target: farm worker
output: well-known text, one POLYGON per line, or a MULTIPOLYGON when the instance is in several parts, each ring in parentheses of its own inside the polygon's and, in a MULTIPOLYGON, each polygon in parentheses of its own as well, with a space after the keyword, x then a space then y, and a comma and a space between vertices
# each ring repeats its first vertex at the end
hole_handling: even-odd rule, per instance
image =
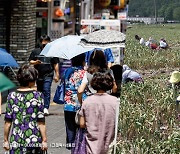
POLYGON ((141 45, 145 45, 146 42, 145 42, 144 38, 142 38, 137 35, 135 35, 135 39, 138 40, 141 45))
POLYGON ((149 40, 147 41, 144 40, 144 38, 142 38, 137 35, 135 35, 135 39, 138 40, 141 45, 146 45, 144 46, 150 47, 150 41, 149 40))
POLYGON ((150 37, 148 41, 145 41, 144 38, 142 38, 137 35, 135 35, 135 39, 138 40, 141 45, 144 45, 152 49, 157 49, 158 47, 158 46, 155 40, 151 37, 150 37))
POLYGON ((179 107, 180 97, 179 91, 180 87, 180 72, 179 71, 175 71, 173 72, 172 72, 169 82, 172 84, 173 90, 174 99, 176 100, 176 113, 179 120, 180 120, 180 111, 179 107))
POLYGON ((157 49, 158 47, 158 46, 155 40, 151 37, 149 39, 149 47, 152 49, 157 49))
POLYGON ((159 48, 166 49, 167 49, 168 45, 165 39, 163 38, 162 37, 160 41, 159 44, 160 42, 159 48))
POLYGON ((122 83, 126 83, 131 81, 138 82, 143 82, 143 80, 140 74, 135 71, 131 70, 127 65, 123 65, 122 81, 122 83))

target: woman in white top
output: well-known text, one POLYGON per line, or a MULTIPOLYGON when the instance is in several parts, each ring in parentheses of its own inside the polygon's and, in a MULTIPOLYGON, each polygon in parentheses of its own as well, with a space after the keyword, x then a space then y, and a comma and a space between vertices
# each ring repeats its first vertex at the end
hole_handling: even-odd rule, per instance
MULTIPOLYGON (((108 70, 107 62, 105 57, 103 51, 99 50, 95 50, 95 52, 94 50, 90 57, 90 65, 83 79, 81 84, 78 89, 78 99, 82 104, 82 94, 85 90, 87 87, 87 95, 91 95, 92 94, 97 92, 91 87, 90 83, 92 79, 94 73, 97 72, 101 72, 103 71, 104 73, 104 70, 108 70)), ((114 80, 112 91, 112 93, 116 93, 117 89, 117 86, 114 80)), ((111 72, 110 68, 109 71, 111 72)))

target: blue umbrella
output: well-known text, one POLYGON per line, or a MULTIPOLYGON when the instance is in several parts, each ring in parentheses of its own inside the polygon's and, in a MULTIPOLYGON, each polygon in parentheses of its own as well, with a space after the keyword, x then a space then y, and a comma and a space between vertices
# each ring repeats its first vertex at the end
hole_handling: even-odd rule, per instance
POLYGON ((16 61, 11 54, 8 53, 5 49, 1 48, 0 49, 0 66, 4 66, 7 67, 5 66, 14 67, 19 67, 19 66, 16 61))

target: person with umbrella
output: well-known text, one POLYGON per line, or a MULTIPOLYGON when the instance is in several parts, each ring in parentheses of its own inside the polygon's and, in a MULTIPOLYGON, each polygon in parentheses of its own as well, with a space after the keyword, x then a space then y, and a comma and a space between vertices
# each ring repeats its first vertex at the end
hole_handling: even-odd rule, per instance
MULTIPOLYGON (((8 53, 5 49, 1 48, 0 49, 0 66, 1 68, 0 72, 1 70, 4 74, 6 69, 6 68, 10 68, 14 74, 15 74, 15 73, 12 68, 13 67, 19 67, 19 66, 16 61, 11 54, 8 53)), ((3 82, 0 83, 3 85, 0 85, 2 89, 3 87, 3 91, 8 90, 6 86, 4 85, 4 81, 5 81, 9 80, 4 77, 3 78, 3 74, 1 74, 1 80, 4 79, 3 82)), ((1 89, 0 92, 0 116, 2 111, 1 109, 2 99, 1 89)), ((12 82, 8 81, 9 84, 12 82)), ((14 83, 13 85, 15 86, 14 83)))
POLYGON ((48 111, 50 103, 51 90, 51 86, 53 79, 53 75, 54 76, 54 80, 56 82, 60 81, 59 80, 59 67, 58 62, 59 64, 59 59, 55 57, 52 58, 48 57, 40 56, 40 54, 42 50, 46 45, 46 44, 50 42, 50 37, 46 35, 42 35, 40 39, 41 47, 34 50, 32 52, 29 58, 29 60, 30 64, 34 65, 34 66, 38 71, 39 75, 36 83, 37 85, 37 90, 41 92, 43 92, 45 101, 44 106, 44 112, 47 116, 49 113, 49 111, 48 111), (54 75, 54 71, 55 73, 55 77, 54 75))
POLYGON ((1 109, 2 97, 1 92, 11 89, 15 87, 15 84, 4 75, 4 74, 0 72, 0 116, 1 114, 1 109))

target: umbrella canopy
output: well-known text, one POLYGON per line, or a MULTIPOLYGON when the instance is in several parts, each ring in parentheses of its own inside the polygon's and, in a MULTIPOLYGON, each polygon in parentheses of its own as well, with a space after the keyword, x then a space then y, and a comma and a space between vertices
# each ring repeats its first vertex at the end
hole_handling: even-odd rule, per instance
POLYGON ((0 72, 0 92, 5 91, 11 89, 15 87, 15 84, 7 78, 4 74, 0 72))
POLYGON ((12 56, 12 55, 8 53, 5 49, 0 48, 0 66, 4 66, 15 67, 19 67, 19 66, 16 61, 12 56))
POLYGON ((69 35, 60 38, 47 44, 40 54, 41 55, 43 55, 47 57, 57 57, 65 59, 70 59, 78 55, 86 52, 95 48, 83 48, 80 44, 79 46, 80 41, 83 37, 84 36, 73 35, 69 35))
POLYGON ((103 48, 120 47, 125 47, 125 39, 126 35, 118 31, 114 30, 99 30, 94 32, 93 32, 87 35, 83 38, 81 39, 80 44, 81 45, 86 48, 87 47, 99 48, 103 48))

